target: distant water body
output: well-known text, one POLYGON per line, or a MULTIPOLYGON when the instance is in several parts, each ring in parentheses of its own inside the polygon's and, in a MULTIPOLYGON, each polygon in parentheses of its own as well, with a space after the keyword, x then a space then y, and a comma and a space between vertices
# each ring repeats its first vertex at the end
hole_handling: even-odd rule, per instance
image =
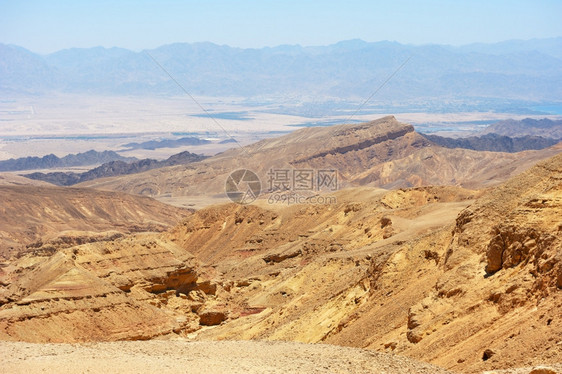
POLYGON ((534 111, 540 112, 553 115, 562 115, 562 104, 553 104, 551 105, 547 105, 535 106, 531 108, 534 111))

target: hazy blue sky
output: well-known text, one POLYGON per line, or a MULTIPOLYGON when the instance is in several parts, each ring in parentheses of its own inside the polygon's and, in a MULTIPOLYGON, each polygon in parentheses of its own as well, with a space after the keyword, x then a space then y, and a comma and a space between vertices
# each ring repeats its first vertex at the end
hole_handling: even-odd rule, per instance
POLYGON ((35 52, 46 53, 69 47, 116 46, 137 50, 175 42, 190 42, 207 41, 241 47, 259 47, 283 44, 324 45, 347 39, 359 38, 367 41, 394 40, 402 43, 419 44, 434 43, 460 45, 475 42, 493 42, 511 39, 524 39, 562 36, 562 0, 473 0, 469 1, 417 0, 379 1, 341 0, 310 1, 302 0, 201 0, 173 1, 125 0, 121 1, 43 0, 0 0, 0 42, 20 45, 35 52))

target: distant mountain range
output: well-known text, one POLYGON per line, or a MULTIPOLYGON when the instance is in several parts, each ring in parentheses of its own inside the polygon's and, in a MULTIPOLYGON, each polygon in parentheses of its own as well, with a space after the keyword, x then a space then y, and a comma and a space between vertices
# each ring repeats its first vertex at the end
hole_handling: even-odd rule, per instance
POLYGON ((428 139, 438 145, 448 148, 460 148, 481 151, 506 152, 511 153, 527 150, 540 150, 557 144, 560 140, 527 135, 522 137, 511 137, 492 133, 480 136, 475 136, 463 138, 451 138, 434 135, 423 135, 428 139))
POLYGON ((562 102, 562 37, 524 41, 511 41, 494 44, 476 44, 459 47, 440 45, 414 46, 385 41, 372 43, 356 40, 343 41, 329 46, 307 47, 287 45, 257 49, 244 49, 207 43, 181 43, 165 45, 155 49, 139 52, 118 48, 69 49, 42 56, 17 46, 0 44, 0 92, 5 95, 43 94, 55 91, 77 93, 121 95, 182 94, 181 89, 150 59, 149 54, 192 94, 212 96, 236 95, 246 97, 259 97, 275 95, 296 95, 320 98, 365 98, 387 79, 402 63, 411 58, 401 71, 388 82, 378 99, 385 100, 483 98, 487 100, 519 100, 549 102, 562 102))
POLYGON ((40 169, 60 168, 92 165, 114 161, 118 161, 127 162, 136 161, 137 159, 133 157, 124 157, 112 151, 106 151, 100 152, 91 150, 83 153, 71 154, 60 158, 53 154, 51 154, 41 157, 29 157, 0 161, 0 171, 18 171, 40 169))
POLYGON ((145 159, 136 161, 129 163, 122 161, 111 161, 103 164, 91 170, 81 173, 68 172, 34 173, 28 174, 23 176, 31 179, 44 181, 61 186, 68 186, 95 179, 113 176, 125 175, 137 173, 167 166, 171 166, 189 163, 204 160, 206 156, 199 155, 185 151, 172 156, 165 160, 159 161, 152 159, 145 159))
POLYGON ((128 150, 139 149, 154 150, 158 148, 174 148, 183 146, 188 145, 200 145, 207 144, 211 143, 211 141, 194 137, 185 137, 177 139, 152 140, 144 142, 138 143, 136 142, 125 144, 122 146, 128 150))
POLYGON ((493 134, 491 133, 507 136, 538 136, 546 138, 558 139, 562 139, 562 120, 551 120, 546 118, 537 120, 537 119, 526 118, 522 120, 516 120, 510 119, 497 122, 482 130, 481 134, 493 134))
POLYGON ((424 137, 436 144, 448 148, 460 148, 481 151, 506 152, 511 153, 527 150, 538 150, 550 147, 562 141, 562 120, 551 120, 547 118, 537 119, 526 118, 522 120, 509 119, 493 123, 477 134, 477 136, 472 136, 460 138, 441 137, 436 135, 424 134, 424 137))

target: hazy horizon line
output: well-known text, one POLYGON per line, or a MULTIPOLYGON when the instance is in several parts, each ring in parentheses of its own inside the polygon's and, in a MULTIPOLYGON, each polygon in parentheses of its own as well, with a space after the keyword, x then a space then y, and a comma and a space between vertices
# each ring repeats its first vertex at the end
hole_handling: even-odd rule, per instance
POLYGON ((234 49, 249 50, 272 49, 283 47, 318 48, 334 46, 342 43, 358 41, 367 44, 388 43, 414 47, 435 46, 441 46, 453 48, 460 48, 477 45, 494 45, 512 42, 530 42, 534 41, 562 39, 562 35, 552 37, 521 39, 515 38, 502 40, 494 42, 474 42, 462 44, 452 44, 432 42, 416 44, 417 43, 405 43, 395 40, 384 39, 373 41, 369 41, 359 38, 344 39, 328 44, 313 44, 309 45, 284 43, 275 45, 267 45, 259 47, 243 47, 210 41, 179 41, 161 44, 154 47, 146 47, 141 49, 124 47, 115 45, 112 46, 96 45, 84 47, 80 46, 74 46, 55 50, 48 52, 37 52, 23 45, 11 43, 0 42, 3 45, 22 48, 35 54, 43 56, 48 55, 67 50, 77 49, 84 50, 100 48, 107 49, 122 49, 138 53, 148 50, 152 50, 167 46, 179 44, 187 44, 191 45, 204 44, 209 44, 221 47, 228 47, 234 49))

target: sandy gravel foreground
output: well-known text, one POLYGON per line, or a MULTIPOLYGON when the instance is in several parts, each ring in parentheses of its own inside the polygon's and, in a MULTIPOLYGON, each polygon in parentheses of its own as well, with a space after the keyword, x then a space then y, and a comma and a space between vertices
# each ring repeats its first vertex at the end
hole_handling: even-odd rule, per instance
POLYGON ((92 343, 84 344, 38 344, 18 342, 0 342, 0 373, 160 373, 355 373, 449 373, 447 371, 425 363, 420 363, 404 357, 351 348, 319 344, 307 344, 287 342, 226 341, 210 342, 166 341, 132 341, 127 342, 92 343))

